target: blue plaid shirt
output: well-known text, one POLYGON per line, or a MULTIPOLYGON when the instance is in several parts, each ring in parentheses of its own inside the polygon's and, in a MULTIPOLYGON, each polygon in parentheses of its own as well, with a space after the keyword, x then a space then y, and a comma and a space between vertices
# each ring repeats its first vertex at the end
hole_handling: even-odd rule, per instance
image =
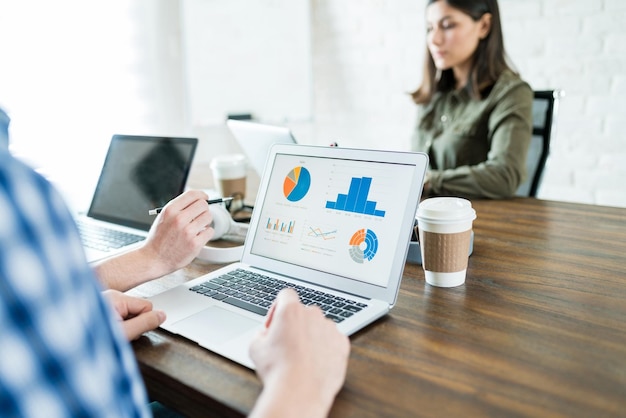
POLYGON ((0 146, 0 416, 6 417, 142 417, 150 415, 147 398, 132 350, 106 301, 102 297, 98 283, 85 259, 81 243, 74 222, 61 197, 41 176, 11 156, 6 147, 0 146))

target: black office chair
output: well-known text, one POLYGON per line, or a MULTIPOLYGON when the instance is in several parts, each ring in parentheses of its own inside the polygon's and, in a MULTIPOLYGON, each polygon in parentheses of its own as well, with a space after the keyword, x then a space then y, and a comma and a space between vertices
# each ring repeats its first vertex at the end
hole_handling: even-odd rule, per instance
POLYGON ((553 136, 556 128, 556 118, 558 107, 558 101, 565 93, 559 89, 549 90, 535 91, 534 96, 532 112, 533 124, 533 131, 531 141, 528 152, 526 168, 527 168, 527 179, 521 184, 516 192, 516 196, 521 196, 536 197, 542 178, 546 162, 549 154, 551 137, 553 136))

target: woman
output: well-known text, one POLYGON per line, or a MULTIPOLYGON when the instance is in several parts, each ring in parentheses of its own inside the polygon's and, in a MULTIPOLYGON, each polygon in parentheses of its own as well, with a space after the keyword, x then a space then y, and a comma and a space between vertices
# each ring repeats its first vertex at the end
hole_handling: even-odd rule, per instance
POLYGON ((418 122, 412 141, 413 150, 428 153, 430 160, 430 167, 424 188, 424 195, 451 195, 469 198, 506 198, 513 195, 526 176, 525 162, 532 132, 532 109, 533 91, 508 64, 504 46, 498 5, 496 0, 461 1, 457 0, 429 0, 426 11, 427 49, 422 84, 412 95, 419 109, 418 122))

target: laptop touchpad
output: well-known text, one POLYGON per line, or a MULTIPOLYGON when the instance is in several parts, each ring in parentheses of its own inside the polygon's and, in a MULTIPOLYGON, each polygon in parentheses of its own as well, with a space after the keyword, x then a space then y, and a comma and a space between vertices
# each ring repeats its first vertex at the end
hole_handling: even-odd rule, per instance
POLYGON ((261 322, 216 306, 212 306, 180 321, 174 324, 170 328, 172 331, 193 339, 197 342, 210 342, 216 344, 220 344, 240 336, 254 327, 258 327, 261 322))

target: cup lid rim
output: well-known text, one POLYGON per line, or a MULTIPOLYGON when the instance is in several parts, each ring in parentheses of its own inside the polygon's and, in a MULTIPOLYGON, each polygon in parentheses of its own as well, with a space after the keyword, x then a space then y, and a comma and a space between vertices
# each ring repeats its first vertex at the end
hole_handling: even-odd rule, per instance
POLYGON ((418 207, 416 218, 420 218, 432 222, 442 221, 443 222, 454 220, 455 221, 468 221, 476 218, 476 213, 469 200, 463 198, 453 197, 438 197, 427 199, 421 202, 418 207))
POLYGON ((210 163, 210 167, 225 167, 237 165, 238 166, 244 163, 244 165, 247 161, 246 157, 242 154, 229 154, 227 155, 220 155, 213 158, 210 163))

